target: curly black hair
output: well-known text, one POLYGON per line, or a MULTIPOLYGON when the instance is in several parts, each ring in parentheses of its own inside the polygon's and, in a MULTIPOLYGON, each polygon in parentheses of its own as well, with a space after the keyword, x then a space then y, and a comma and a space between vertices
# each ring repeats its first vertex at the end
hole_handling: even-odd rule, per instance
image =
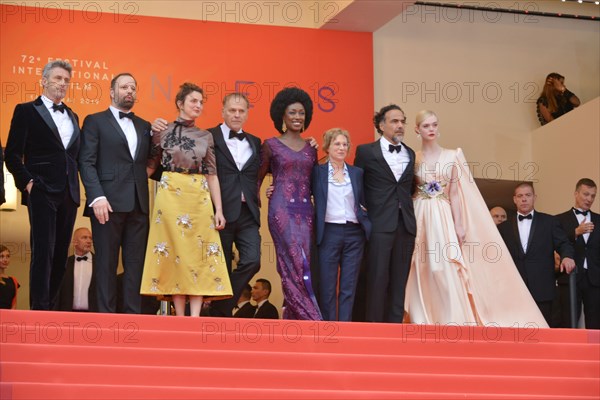
POLYGON ((384 121, 386 113, 389 111, 394 110, 398 110, 402 112, 404 115, 404 111, 397 105, 395 104, 392 104, 385 106, 378 111, 380 112, 376 112, 373 119, 374 125, 376 129, 379 134, 383 134, 379 127, 380 123, 384 121))
POLYGON ((297 103, 301 103, 305 110, 305 119, 304 126, 306 130, 311 123, 313 111, 313 103, 309 95, 302 89, 295 87, 286 88, 277 93, 270 106, 270 116, 274 124, 275 129, 282 134, 284 133, 282 128, 283 124, 283 116, 287 107, 292 104, 297 103))

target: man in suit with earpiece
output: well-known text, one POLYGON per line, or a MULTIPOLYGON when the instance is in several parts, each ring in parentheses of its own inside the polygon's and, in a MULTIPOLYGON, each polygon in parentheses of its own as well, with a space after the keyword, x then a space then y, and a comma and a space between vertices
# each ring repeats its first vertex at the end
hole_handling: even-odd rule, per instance
POLYGON ((517 208, 517 213, 511 213, 506 221, 497 226, 520 274, 548 324, 551 325, 552 319, 552 303, 556 293, 555 287, 554 250, 561 256, 560 270, 569 273, 575 268, 574 255, 574 250, 559 222, 555 217, 533 210, 536 198, 533 184, 529 182, 522 182, 515 188, 513 200, 517 208))
POLYGON ((93 253, 91 252, 93 243, 91 230, 83 227, 75 230, 73 234, 73 240, 74 254, 68 258, 66 271, 59 291, 54 309, 60 311, 97 312, 96 288, 94 266, 95 258, 93 253))
MULTIPOLYGON (((591 211, 591 207, 597 194, 597 185, 592 179, 584 178, 577 181, 575 193, 575 205, 569 210, 557 216, 575 250, 576 276, 576 321, 578 321, 581 313, 582 303, 584 311, 586 329, 600 329, 600 215, 591 211)), ((561 327, 570 327, 569 275, 565 273, 561 273, 558 278, 561 315, 561 327)))
POLYGON ((279 319, 279 315, 276 307, 268 301, 271 291, 271 283, 266 279, 257 279, 252 289, 251 295, 253 300, 257 303, 256 312, 255 310, 254 318, 271 319, 279 319))

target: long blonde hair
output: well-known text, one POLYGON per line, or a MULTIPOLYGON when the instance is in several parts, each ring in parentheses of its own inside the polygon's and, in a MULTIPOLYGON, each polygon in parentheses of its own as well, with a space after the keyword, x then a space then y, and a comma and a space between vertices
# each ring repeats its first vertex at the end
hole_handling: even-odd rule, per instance
POLYGON ((439 119, 436 114, 436 113, 430 110, 422 110, 417 113, 416 118, 416 127, 418 128, 423 121, 432 116, 435 116, 438 120, 439 122, 439 119))

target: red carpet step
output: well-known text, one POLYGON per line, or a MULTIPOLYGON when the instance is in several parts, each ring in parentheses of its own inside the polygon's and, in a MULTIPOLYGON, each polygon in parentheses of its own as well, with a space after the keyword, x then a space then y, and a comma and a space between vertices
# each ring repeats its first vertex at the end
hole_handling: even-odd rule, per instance
POLYGON ((192 318, 106 314, 0 310, 0 399, 103 399, 107 398, 150 399, 237 398, 251 399, 308 398, 349 399, 398 398, 547 399, 600 399, 600 338, 597 331, 524 328, 437 326, 299 321, 192 318))

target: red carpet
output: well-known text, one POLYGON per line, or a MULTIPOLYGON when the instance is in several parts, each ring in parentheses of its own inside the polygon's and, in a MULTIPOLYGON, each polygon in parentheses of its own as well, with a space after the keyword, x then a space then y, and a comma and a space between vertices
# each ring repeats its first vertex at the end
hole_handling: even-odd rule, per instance
POLYGON ((600 398, 600 337, 598 331, 464 327, 322 322, 169 317, 0 310, 0 399, 129 399, 242 398, 246 399, 315 398, 339 399, 412 398, 533 399, 596 399, 600 398))

